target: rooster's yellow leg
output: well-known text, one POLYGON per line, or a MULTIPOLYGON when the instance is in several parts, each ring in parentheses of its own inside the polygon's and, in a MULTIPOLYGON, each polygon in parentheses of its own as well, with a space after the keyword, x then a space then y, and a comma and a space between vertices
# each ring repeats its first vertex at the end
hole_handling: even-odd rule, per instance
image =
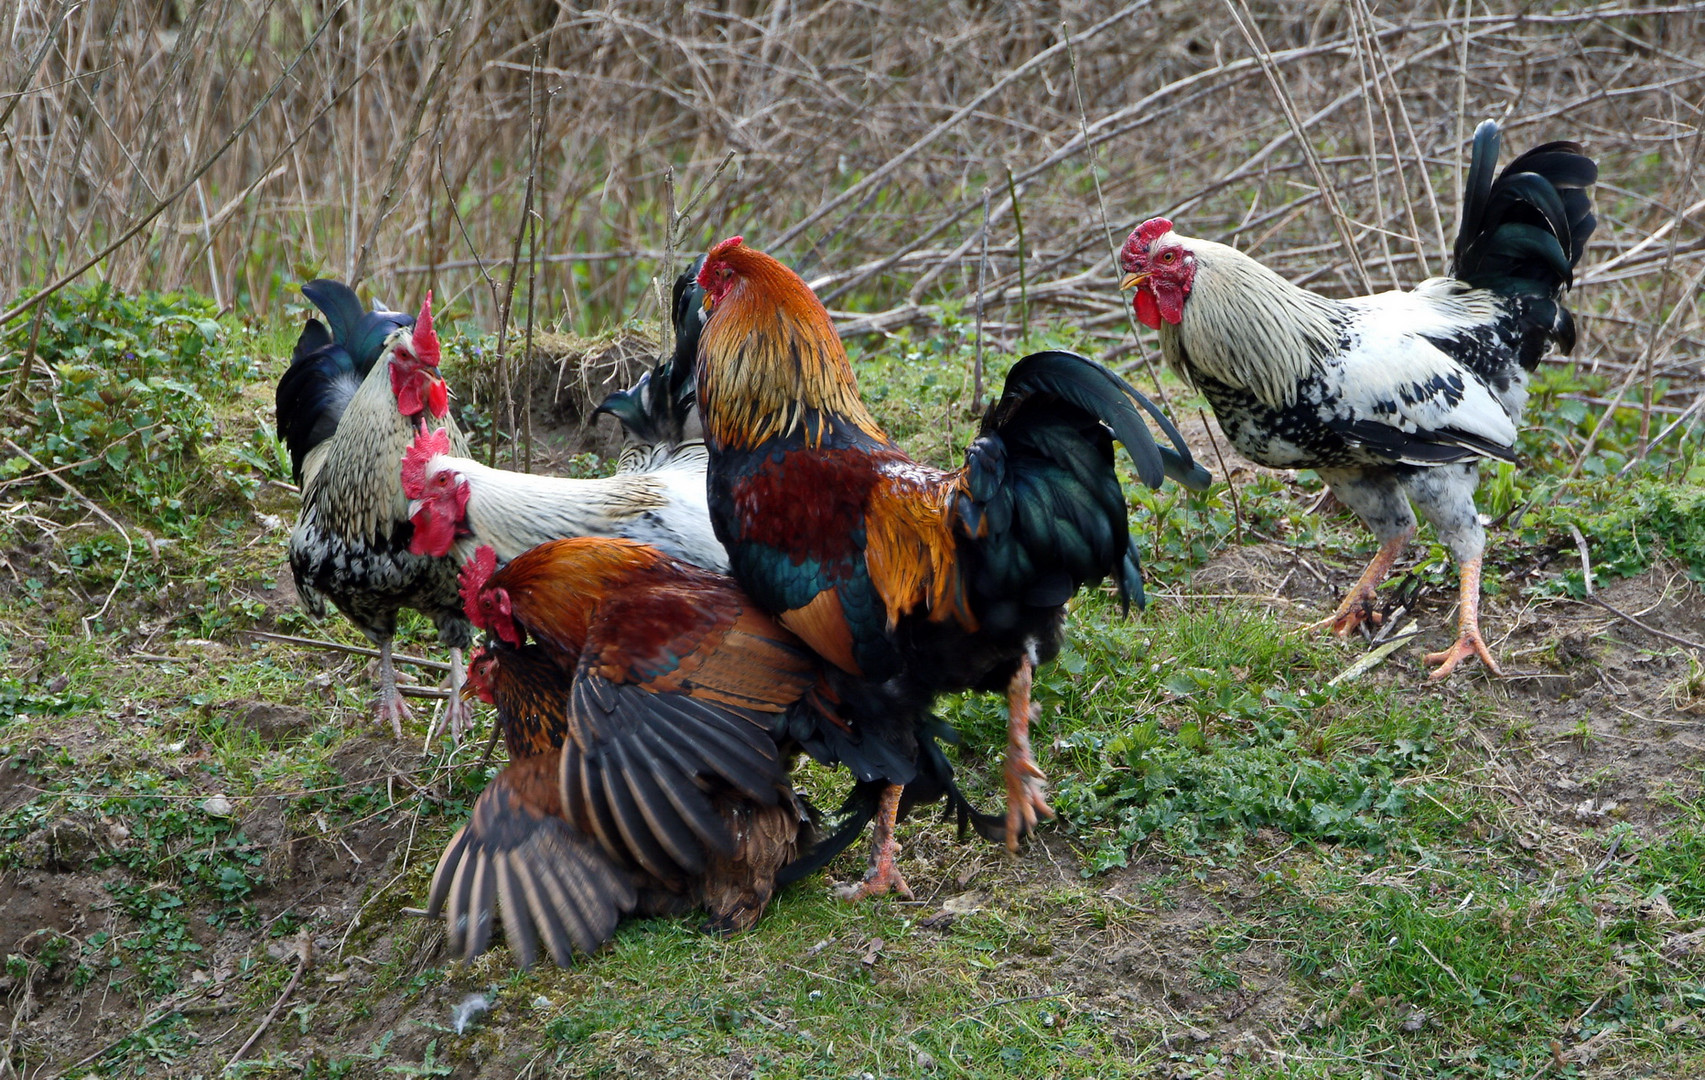
POLYGON ((380 687, 376 710, 379 721, 390 721, 395 737, 402 738, 402 721, 411 718, 411 714, 397 686, 396 674, 392 659, 392 641, 387 639, 380 644, 380 687))
POLYGON ((1030 657, 1026 655, 1008 687, 1009 722, 1007 755, 1004 769, 1007 794, 1006 845, 1009 851, 1016 852, 1021 837, 1034 829, 1039 817, 1053 818, 1054 812, 1045 799, 1045 776, 1034 761, 1031 749, 1029 729, 1034 712, 1031 696, 1034 664, 1030 657))
POLYGON ((915 898, 912 891, 897 869, 896 861, 901 847, 894 836, 903 786, 891 784, 882 792, 874 825, 874 839, 870 867, 862 882, 840 889, 842 899, 850 901, 883 895, 892 892, 907 900, 915 898))
POLYGON ((1345 597, 1333 615, 1324 620, 1305 627, 1310 630, 1330 629, 1340 637, 1346 636, 1372 616, 1377 588, 1386 578, 1413 534, 1413 527, 1383 542, 1356 584, 1345 597))
POLYGON ((1441 665, 1430 673, 1429 679, 1439 680, 1451 674, 1459 663, 1470 656, 1477 656, 1493 675, 1502 677, 1503 673, 1495 661, 1481 634, 1478 623, 1482 559, 1478 557, 1462 561, 1460 568, 1459 637, 1449 650, 1428 654, 1424 659, 1424 663, 1441 665))

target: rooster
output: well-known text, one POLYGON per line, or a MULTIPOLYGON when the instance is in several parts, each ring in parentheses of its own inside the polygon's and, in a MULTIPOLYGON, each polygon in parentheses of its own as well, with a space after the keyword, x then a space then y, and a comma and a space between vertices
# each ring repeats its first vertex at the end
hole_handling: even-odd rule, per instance
POLYGON ((668 466, 695 465, 702 476, 706 452, 697 415, 694 374, 698 342, 705 315, 702 303, 704 294, 695 279, 703 260, 702 256, 677 277, 672 292, 673 354, 664 357, 631 388, 610 393, 594 413, 612 415, 622 425, 625 443, 618 459, 617 473, 645 473, 668 466))
MULTIPOLYGON (((958 822, 961 833, 970 828, 991 839, 1002 835, 998 822, 972 805, 954 782, 952 768, 939 743, 958 739, 952 727, 920 710, 916 699, 895 686, 866 684, 812 658, 812 669, 821 683, 813 700, 817 707, 794 709, 775 736, 790 754, 801 749, 826 766, 845 766, 854 774, 855 786, 838 812, 841 827, 784 871, 779 881, 789 883, 827 865, 873 819, 887 821, 890 827, 916 807, 943 802, 943 815, 958 822), (897 786, 889 793, 887 780, 895 776, 906 781, 903 799, 897 786)), ((441 513, 430 499, 418 504, 416 538, 467 533, 459 514, 459 502, 450 497, 441 513)), ((422 462, 433 459, 440 435, 422 435, 404 463, 404 487, 416 491, 422 462)), ((439 459, 431 481, 440 491, 466 494, 469 485, 449 459, 439 459)), ((732 580, 705 574, 704 581, 715 580, 757 618, 756 609, 732 580)), ((481 544, 476 556, 497 563, 497 550, 481 544)), ((778 625, 770 631, 777 637, 805 647, 778 625)), ((499 701, 499 729, 508 737, 509 728, 499 701)), ((855 896, 864 886, 854 884, 846 893, 855 896)), ((475 622, 483 627, 489 619, 481 615, 475 622)), ((530 551, 521 557, 538 560, 530 551)))
POLYGON ((471 643, 471 628, 460 608, 455 563, 412 553, 413 526, 398 475, 398 462, 418 431, 435 429, 456 452, 466 454, 465 443, 448 414, 448 392, 437 370, 439 344, 432 326, 429 294, 416 321, 398 312, 364 312, 353 291, 337 281, 318 280, 302 287, 330 325, 309 318, 276 391, 278 426, 287 445, 303 505, 290 537, 289 555, 297 593, 310 614, 324 618, 329 602, 351 620, 380 650, 380 682, 376 714, 398 734, 409 712, 398 690, 391 656, 398 612, 406 606, 428 615, 451 652, 451 697, 447 713, 453 722, 466 713, 460 696, 461 650, 471 643))
POLYGON ((649 544, 685 560, 719 572, 727 569, 726 553, 711 530, 706 501, 703 457, 642 473, 619 473, 608 478, 576 479, 514 472, 490 467, 454 453, 444 431, 421 432, 402 456, 401 479, 415 527, 410 549, 420 555, 445 556, 487 544, 503 562, 548 540, 580 536, 614 537, 649 544))
POLYGON ((824 724, 834 709, 814 656, 723 578, 631 541, 576 537, 540 545, 498 569, 492 548, 481 546, 461 573, 467 612, 495 641, 476 655, 468 686, 496 704, 512 762, 477 800, 471 820, 445 850, 431 886, 430 913, 448 912, 452 949, 471 959, 489 940, 494 893, 519 963, 530 964, 540 938, 558 964, 607 940, 621 913, 666 914, 701 904, 711 914, 707 929, 729 932, 753 926, 776 888, 777 874, 811 840, 811 821, 789 781, 790 729, 824 724))
POLYGON ((1596 180, 1597 166, 1572 142, 1548 142, 1518 157, 1494 180, 1500 129, 1488 120, 1475 133, 1461 224, 1448 277, 1425 280, 1415 288, 1338 301, 1301 289, 1229 246, 1182 236, 1163 217, 1142 222, 1124 244, 1120 259, 1138 320, 1157 330, 1167 362, 1202 391, 1231 442, 1249 459, 1274 468, 1313 468, 1336 496, 1372 530, 1381 545, 1374 559, 1325 625, 1344 635, 1373 616, 1374 594, 1416 529, 1413 501, 1451 550, 1460 573, 1459 634, 1451 648, 1425 657, 1437 680, 1474 655, 1495 675, 1502 674, 1480 632, 1478 614, 1484 532, 1474 501, 1481 458, 1515 462, 1517 429, 1525 403, 1527 377, 1553 344, 1566 355, 1576 342, 1573 318, 1561 301, 1596 223, 1586 188, 1596 180))
MULTIPOLYGON (((1113 462, 1113 440, 1124 444, 1145 484, 1158 487, 1166 474, 1198 489, 1210 481, 1161 412, 1106 368, 1076 354, 1044 351, 1015 364, 960 469, 947 473, 912 462, 885 436, 860 400, 848 358, 822 304, 796 274, 735 236, 712 248, 698 276, 710 309, 699 350, 698 400, 710 455, 708 476, 711 520, 729 552, 732 574, 756 601, 839 671, 868 685, 888 686, 919 715, 940 691, 1005 690, 1009 707, 1004 838, 1009 849, 1051 809, 1029 745, 1032 670, 1055 655, 1063 642, 1065 603, 1080 587, 1112 575, 1123 603, 1143 598, 1140 570, 1128 533, 1126 501, 1113 462), (1142 419, 1143 411, 1156 418, 1177 449, 1159 449, 1142 419)), ((865 895, 906 888, 893 864, 893 808, 909 778, 896 774, 884 798, 865 895)))
POLYGON ((464 558, 478 545, 491 545, 501 563, 551 539, 580 536, 619 537, 652 545, 676 557, 716 571, 727 570, 727 555, 711 528, 706 499, 706 453, 694 430, 691 375, 700 331, 702 294, 688 272, 675 283, 675 350, 633 388, 610 395, 598 410, 615 416, 624 426, 627 443, 617 475, 595 479, 560 478, 490 468, 454 451, 445 432, 423 432, 404 454, 401 477, 415 527, 411 550, 418 554, 464 558))

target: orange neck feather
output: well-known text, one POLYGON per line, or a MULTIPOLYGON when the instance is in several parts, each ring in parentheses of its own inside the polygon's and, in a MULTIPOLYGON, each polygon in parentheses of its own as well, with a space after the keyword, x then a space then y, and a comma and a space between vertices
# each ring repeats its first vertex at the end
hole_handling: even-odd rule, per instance
POLYGON ((521 554, 492 576, 488 584, 506 589, 513 605, 513 617, 540 639, 565 652, 577 655, 584 648, 593 612, 600 602, 635 578, 664 563, 667 557, 654 548, 632 541, 608 538, 585 537, 550 541, 521 554))
POLYGON ((820 446, 830 420, 852 426, 884 444, 888 440, 862 403, 846 353, 825 308, 800 277, 769 255, 741 245, 717 252, 718 264, 732 270, 735 277, 723 298, 715 304, 703 332, 700 356, 700 406, 708 437, 718 446, 753 447, 774 438, 802 435, 807 446, 820 446))

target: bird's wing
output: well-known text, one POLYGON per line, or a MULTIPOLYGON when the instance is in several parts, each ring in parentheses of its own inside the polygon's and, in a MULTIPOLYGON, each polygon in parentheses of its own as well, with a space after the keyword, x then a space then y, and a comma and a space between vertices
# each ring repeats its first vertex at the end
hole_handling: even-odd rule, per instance
POLYGON ((1322 386, 1333 399, 1316 403, 1332 428, 1376 454, 1406 464, 1429 465, 1482 456, 1514 461, 1517 430, 1513 418, 1487 383, 1453 354, 1466 338, 1483 337, 1484 348, 1501 347, 1491 324, 1475 325, 1479 314, 1470 307, 1427 292, 1386 293, 1354 302, 1362 309, 1347 333, 1347 347, 1328 362, 1322 386), (1449 353, 1439 343, 1450 343, 1449 353))
POLYGON ((471 819, 452 839, 440 859, 430 886, 428 915, 447 914, 450 952, 470 960, 485 951, 490 941, 494 902, 504 922, 508 944, 519 967, 531 967, 541 942, 558 965, 569 966, 574 949, 589 954, 610 938, 620 917, 634 906, 636 897, 631 881, 592 840, 573 829, 563 816, 557 784, 558 756, 554 753, 514 763, 496 776, 475 802, 471 819))
POLYGON ((569 707, 570 737, 563 754, 561 786, 572 819, 598 838, 612 856, 638 865, 667 883, 703 870, 707 851, 732 852, 734 841, 707 793, 728 789, 760 805, 774 805, 787 785, 787 770, 772 733, 780 726, 780 714, 815 684, 815 663, 804 648, 728 587, 631 590, 600 605, 575 674, 569 707))
POLYGON ((958 474, 943 474, 909 464, 887 471, 872 489, 865 519, 865 567, 870 580, 885 609, 887 630, 892 630, 900 617, 921 609, 936 621, 952 618, 968 630, 976 628, 958 558, 958 541, 952 524, 958 474))

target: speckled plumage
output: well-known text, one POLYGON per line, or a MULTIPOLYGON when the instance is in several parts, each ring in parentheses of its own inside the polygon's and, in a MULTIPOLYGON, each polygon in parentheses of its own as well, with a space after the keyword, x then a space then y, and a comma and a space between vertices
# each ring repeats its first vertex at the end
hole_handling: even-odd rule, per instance
MULTIPOLYGON (((399 610, 406 607, 418 610, 433 620, 443 644, 457 651, 471 644, 471 627, 461 611, 454 562, 410 554, 412 530, 398 472, 400 458, 421 425, 448 430, 452 445, 466 452, 465 442, 447 414, 439 418, 428 407, 412 418, 399 409, 396 379, 426 378, 436 363, 437 346, 428 317, 411 330, 405 326, 389 334, 379 355, 335 419, 335 429, 301 456, 302 508, 290 536, 289 557, 298 596, 310 613, 323 618, 333 605, 382 650, 380 711, 395 722, 403 712, 388 662, 399 610)), ((285 401, 284 386, 301 378, 300 355, 280 382, 280 429, 303 426, 307 419, 291 406, 325 411, 328 401, 306 397, 285 401)), ((311 319, 306 337, 317 324, 311 319)))
POLYGON ((1360 620, 1351 603, 1363 604, 1416 524, 1413 503, 1476 579, 1485 536, 1473 501, 1481 458, 1513 462, 1529 373, 1553 345, 1567 352, 1574 342, 1573 321, 1560 301, 1595 223, 1585 191, 1597 170, 1574 143, 1549 143, 1520 156, 1494 181, 1498 128, 1489 121, 1476 134, 1462 234, 1454 247, 1453 277, 1428 279, 1411 290, 1338 300, 1301 289, 1229 246, 1179 235, 1164 218, 1145 222, 1128 240, 1121 258, 1143 322, 1158 329, 1166 362, 1203 391, 1232 445, 1249 459, 1274 468, 1312 468, 1382 541, 1381 558, 1334 618, 1341 632, 1360 620))

